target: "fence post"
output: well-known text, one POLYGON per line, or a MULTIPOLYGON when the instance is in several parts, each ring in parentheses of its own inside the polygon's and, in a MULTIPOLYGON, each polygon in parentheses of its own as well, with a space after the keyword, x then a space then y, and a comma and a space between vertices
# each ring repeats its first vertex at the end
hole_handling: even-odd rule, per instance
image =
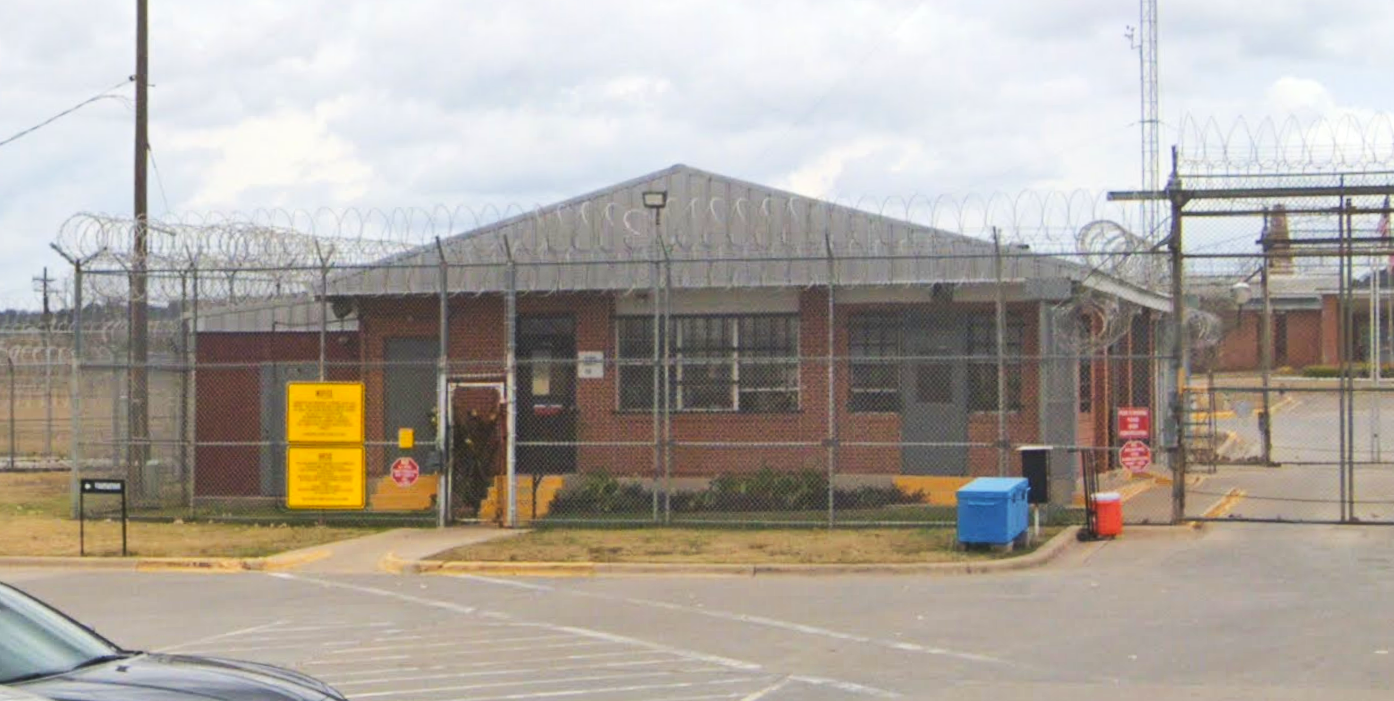
POLYGON ((992 227, 994 251, 993 259, 995 282, 994 308, 995 314, 996 395, 998 477, 1006 476, 1007 466, 1008 428, 1007 421, 1005 354, 1005 296, 1003 276, 1003 263, 1000 228, 992 227))
POLYGON ((190 338, 187 351, 188 369, 188 381, 191 406, 185 410, 189 412, 190 418, 184 439, 192 445, 186 460, 186 470, 185 479, 188 485, 187 507, 192 516, 195 509, 197 466, 197 419, 198 395, 197 384, 199 317, 200 294, 197 261, 191 266, 190 275, 192 290, 190 323, 190 338))
POLYGON ((50 244, 51 248, 74 267, 74 282, 72 318, 73 340, 70 385, 70 447, 69 451, 70 467, 70 513, 73 518, 79 517, 80 501, 79 476, 81 463, 80 430, 82 337, 83 281, 83 264, 102 252, 101 250, 85 258, 77 258, 69 255, 55 244, 50 244))
POLYGON ((665 255, 663 302, 663 324, 665 331, 663 335, 663 346, 664 386, 663 391, 664 459, 664 523, 671 523, 672 459, 674 444, 672 426, 672 360, 671 356, 673 328, 671 299, 672 293, 672 260, 665 255))
MULTIPOLYGON (((835 525, 836 488, 838 433, 836 404, 835 333, 835 308, 836 264, 831 239, 830 229, 825 226, 825 246, 828 280, 826 317, 826 359, 827 389, 826 393, 827 411, 826 455, 828 478, 827 494, 828 526, 831 530, 835 525)), ((802 373, 802 358, 798 372, 802 373)))
POLYGON ((1173 170, 1167 189, 1171 207, 1171 229, 1167 244, 1170 262, 1173 329, 1172 347, 1176 393, 1171 409, 1176 443, 1172 448, 1173 491, 1172 496, 1172 524, 1179 523, 1185 518, 1186 476, 1186 374, 1187 338, 1185 321, 1184 276, 1184 260, 1182 246, 1182 212, 1186 203, 1184 193, 1177 170, 1175 149, 1173 149, 1173 170))
POLYGON ((122 442, 120 438, 122 434, 120 415, 120 411, 122 396, 122 376, 119 370, 120 365, 116 351, 113 347, 111 351, 111 374, 112 382, 111 393, 112 467, 113 471, 121 462, 121 450, 122 442))
POLYGON ((11 471, 16 470, 16 432, 15 369, 12 355, 8 351, 5 355, 8 374, 8 389, 9 435, 8 464, 11 471))
POLYGON ((507 426, 505 452, 506 479, 505 527, 512 528, 517 526, 516 473, 516 458, 517 408, 515 395, 517 387, 516 332, 516 264, 513 257, 509 240, 505 234, 503 244, 506 255, 505 282, 505 389, 507 396, 507 426))
MULTIPOLYGON (((662 476, 663 450, 660 415, 660 339, 665 333, 661 326, 659 295, 659 279, 661 268, 660 257, 663 247, 659 235, 661 208, 655 208, 655 251, 651 272, 650 302, 652 307, 652 336, 651 340, 652 374, 651 411, 653 440, 653 464, 654 480, 652 492, 652 519, 655 524, 660 521, 659 485, 662 476)), ((616 373, 616 383, 622 370, 617 368, 616 373)))
POLYGON ((451 481, 453 472, 447 452, 449 434, 452 428, 448 423, 449 412, 449 354, 448 265, 442 243, 438 235, 435 240, 438 255, 439 315, 438 323, 437 412, 435 446, 440 464, 437 493, 438 517, 438 527, 444 528, 449 521, 452 488, 451 481))

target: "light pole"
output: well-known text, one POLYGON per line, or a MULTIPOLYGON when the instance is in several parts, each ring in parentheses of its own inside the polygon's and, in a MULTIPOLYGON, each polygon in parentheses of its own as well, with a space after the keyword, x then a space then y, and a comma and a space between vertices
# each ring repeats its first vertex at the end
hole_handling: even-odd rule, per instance
MULTIPOLYGON (((668 489, 671 465, 668 448, 671 440, 671 427, 668 410, 670 373, 667 368, 669 335, 665 328, 668 323, 668 288, 671 281, 671 265, 665 267, 664 303, 660 320, 659 290, 659 270, 660 260, 666 262, 667 252, 662 240, 662 212, 666 207, 668 196, 667 190, 647 190, 642 193, 642 205, 654 213, 654 237, 655 249, 652 288, 653 322, 652 335, 653 387, 652 392, 653 432, 657 449, 654 456, 655 481, 661 472, 663 479, 663 506, 664 522, 668 520, 670 501, 668 489), (663 409, 661 423, 659 409, 660 390, 662 395, 663 409), (660 338, 663 344, 662 360, 660 364, 660 338), (660 389, 660 370, 662 377, 660 389)), ((654 521, 659 519, 659 503, 656 488, 653 500, 654 521)))

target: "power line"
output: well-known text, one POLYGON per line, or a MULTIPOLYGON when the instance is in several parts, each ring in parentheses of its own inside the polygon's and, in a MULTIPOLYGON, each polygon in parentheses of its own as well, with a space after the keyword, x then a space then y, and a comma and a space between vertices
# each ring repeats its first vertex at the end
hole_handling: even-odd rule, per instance
POLYGON ((150 162, 155 174, 157 184, 164 207, 165 214, 168 214, 171 210, 163 182, 162 176, 153 152, 153 147, 147 143, 147 152, 150 162))
POLYGON ((104 90, 100 93, 56 114, 37 124, 0 141, 0 148, 49 125, 89 104, 105 99, 126 100, 123 96, 109 94, 114 90, 134 80, 134 78, 129 78, 104 90))

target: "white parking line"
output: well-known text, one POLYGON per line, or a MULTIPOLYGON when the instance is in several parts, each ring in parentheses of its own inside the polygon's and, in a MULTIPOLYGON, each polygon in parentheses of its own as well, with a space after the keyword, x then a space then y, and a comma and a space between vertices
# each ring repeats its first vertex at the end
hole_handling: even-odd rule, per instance
MULTIPOLYGON (((414 667, 395 667, 393 671, 406 672, 431 672, 450 669, 465 669, 500 666, 514 664, 515 660, 497 660, 484 662, 474 662, 459 664, 442 664, 414 667)), ((612 657, 631 656, 635 654, 633 650, 623 650, 609 652, 580 654, 555 657, 529 657, 527 661, 535 663, 563 662, 584 659, 596 659, 612 657)), ((326 673, 324 678, 331 683, 335 680, 367 675, 381 675, 383 671, 375 669, 326 673)))
MULTIPOLYGON (((592 640, 571 640, 570 642, 542 645, 532 645, 508 647, 491 647, 475 650, 452 652, 453 656, 463 656, 479 654, 493 654, 501 652, 524 652, 545 649, 588 647, 606 644, 610 641, 592 640)), ((365 662, 389 660, 430 658, 430 655, 414 654, 400 654, 396 655, 372 655, 359 659, 337 658, 333 660, 314 660, 304 664, 310 665, 357 665, 365 662)))
MULTIPOLYGON (((562 635, 543 635, 539 636, 512 638, 495 638, 481 637, 432 643, 418 644, 414 643, 406 646, 413 650, 446 647, 458 647, 466 643, 481 640, 489 642, 491 645, 522 642, 563 639, 569 637, 562 635)), ((357 647, 349 649, 333 649, 329 654, 350 654, 400 650, 405 646, 399 645, 368 647, 357 647)))
POLYGON ((575 596, 598 599, 646 607, 675 611, 730 621, 767 627, 843 641, 874 645, 902 651, 939 656, 980 663, 1017 667, 1021 665, 987 655, 958 651, 936 646, 927 646, 899 641, 885 640, 762 616, 729 612, 640 598, 626 597, 534 584, 474 575, 460 575, 459 578, 504 586, 563 593, 575 596))
MULTIPOLYGON (((519 620, 508 614, 381 588, 325 580, 287 573, 275 573, 268 576, 334 589, 339 589, 412 603, 441 610, 446 610, 492 621, 506 621, 515 627, 572 634, 582 640, 570 645, 592 644, 596 645, 609 643, 647 652, 668 654, 687 662, 699 662, 718 667, 719 671, 758 672, 764 669, 759 664, 582 627, 519 620)), ((675 682, 660 684, 523 693, 489 698, 498 701, 513 699, 537 699, 607 693, 691 688, 705 684, 725 683, 732 680, 716 682, 675 682)), ((894 692, 837 680, 807 677, 793 678, 801 683, 826 686, 859 695, 886 698, 899 698, 894 692)), ((415 654, 395 656, 378 656, 375 660, 418 658, 415 654)), ((423 691, 398 691, 380 693, 402 696, 423 691)), ((508 651, 491 648, 479 652, 489 654, 508 651)), ((743 681, 759 681, 761 677, 742 676, 743 681)), ((317 660, 305 664, 320 666, 325 664, 317 660)), ((487 701, 471 695, 470 701, 487 701)), ((768 684, 778 677, 766 677, 768 684)), ((527 651, 535 650, 537 646, 529 646, 527 651)), ((331 664, 346 664, 343 660, 331 664)), ((625 675, 625 679, 640 675, 625 675)))
POLYGON ((209 636, 202 638, 174 645, 161 648, 155 652, 171 652, 197 646, 205 643, 227 638, 238 636, 246 633, 257 632, 273 627, 282 621, 274 621, 269 623, 209 636))
POLYGON ((412 675, 392 677, 380 677, 376 679, 354 680, 340 683, 335 686, 339 688, 408 681, 420 681, 515 674, 634 667, 668 663, 674 662, 671 657, 655 660, 646 660, 600 664, 588 663, 583 665, 531 667, 429 675, 412 675))
MULTIPOLYGON (((670 672, 659 672, 632 674, 603 674, 552 679, 533 679, 465 685, 400 689, 380 692, 361 693, 353 695, 355 700, 378 697, 462 691, 520 686, 559 684, 573 684, 584 682, 671 676, 670 672)), ((729 674, 729 670, 717 669, 704 672, 682 671, 686 674, 711 673, 729 674)), ((596 690, 590 689, 591 694, 596 690)))
POLYGON ((514 694, 501 696, 483 697, 472 696, 458 699, 447 699, 441 701, 520 701, 528 699, 571 697, 591 694, 614 693, 668 689, 679 689, 743 683, 759 681, 761 677, 739 677, 730 679, 699 682, 678 682, 663 684, 636 685, 569 690, 514 694))

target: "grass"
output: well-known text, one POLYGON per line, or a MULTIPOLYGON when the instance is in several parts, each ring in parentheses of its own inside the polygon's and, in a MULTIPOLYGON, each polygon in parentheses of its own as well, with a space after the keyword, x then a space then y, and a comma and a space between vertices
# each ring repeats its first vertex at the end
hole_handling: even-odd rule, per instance
MULTIPOLYGON (((835 520, 840 523, 954 524, 957 510, 953 507, 923 505, 902 505, 870 509, 836 509, 835 520)), ((820 509, 808 511, 727 511, 673 512, 670 520, 674 522, 729 523, 736 525, 743 523, 795 523, 803 525, 827 524, 827 510, 820 509)), ((572 513, 545 516, 541 521, 554 524, 575 523, 605 523, 610 522, 650 523, 654 520, 652 510, 647 511, 599 513, 572 513)))
MULTIPOLYGON (((584 530, 549 528, 447 551, 431 558, 456 561, 702 563, 761 564, 776 563, 825 564, 890 563, 925 563, 991 559, 1009 556, 993 552, 955 550, 955 531, 951 528, 913 529, 851 529, 847 530, 781 529, 733 530, 667 528, 584 530)), ((1060 532, 1058 527, 1042 530, 1042 541, 1060 532)), ((1010 555, 1023 554, 1031 549, 1019 549, 1010 555)))
MULTIPOLYGON (((176 522, 166 523, 131 522, 128 527, 129 554, 150 557, 180 556, 189 557, 258 557, 368 534, 372 529, 339 527, 176 522)), ((0 473, 0 556, 67 556, 79 554, 79 523, 69 518, 68 475, 64 473, 21 473, 0 473)), ((90 513, 87 522, 87 554, 92 555, 120 555, 120 520, 105 517, 93 518, 90 513)))

